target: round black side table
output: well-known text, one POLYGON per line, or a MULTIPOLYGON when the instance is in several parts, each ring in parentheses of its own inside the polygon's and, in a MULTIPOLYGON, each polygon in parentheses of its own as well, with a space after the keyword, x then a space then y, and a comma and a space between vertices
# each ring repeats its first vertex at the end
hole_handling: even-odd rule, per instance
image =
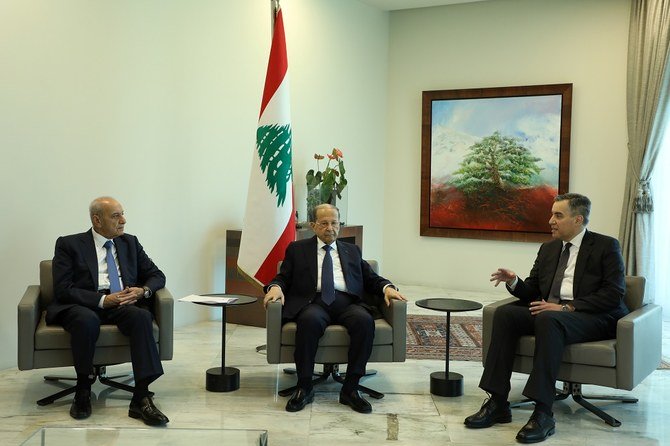
POLYGON ((435 372, 431 373, 430 390, 433 395, 452 397, 463 395, 463 377, 460 373, 450 372, 449 365, 450 335, 450 318, 451 312, 460 312, 477 310, 482 308, 482 304, 478 302, 466 300, 449 298, 429 298, 416 301, 416 305, 422 308, 438 311, 446 312, 446 345, 445 368, 445 372, 435 372))
POLYGON ((215 303, 195 302, 201 305, 221 307, 222 311, 222 344, 221 367, 216 367, 208 369, 206 373, 206 390, 214 392, 229 392, 239 389, 240 383, 240 373, 239 369, 232 367, 226 367, 225 363, 226 325, 226 307, 231 306, 244 305, 256 302, 257 298, 249 296, 230 294, 205 294, 202 296, 211 296, 231 298, 236 298, 236 301, 228 303, 215 303))

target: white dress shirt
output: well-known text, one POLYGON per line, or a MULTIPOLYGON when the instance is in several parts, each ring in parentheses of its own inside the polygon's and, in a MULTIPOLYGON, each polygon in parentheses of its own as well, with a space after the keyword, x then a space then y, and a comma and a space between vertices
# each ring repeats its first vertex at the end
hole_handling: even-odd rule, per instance
MULTIPOLYGON (((344 278, 339 255, 337 248, 337 242, 330 243, 331 248, 330 252, 333 266, 333 275, 335 287, 335 290, 343 292, 347 292, 346 284, 344 278)), ((326 252, 323 248, 326 244, 317 237, 317 292, 321 292, 321 285, 322 267, 326 252)))
MULTIPOLYGON (((560 290, 560 300, 574 300, 573 290, 574 282, 574 276, 576 263, 580 246, 581 246, 586 229, 585 227, 581 232, 574 237, 569 241, 572 245, 570 249, 570 253, 560 290)), ((519 279, 517 276, 511 285, 509 285, 510 290, 514 291, 519 279)), ((561 253, 567 242, 563 241, 561 253)))
MULTIPOLYGON (((96 252, 98 268, 98 290, 110 289, 110 284, 107 261, 106 259, 107 253, 107 249, 103 246, 109 239, 106 238, 99 234, 92 228, 92 231, 96 252)), ((113 240, 112 241, 112 251, 117 268, 117 271, 121 287, 123 290, 123 285, 117 253, 113 240)), ((103 295, 100 300, 98 306, 102 309, 105 296, 103 295)))

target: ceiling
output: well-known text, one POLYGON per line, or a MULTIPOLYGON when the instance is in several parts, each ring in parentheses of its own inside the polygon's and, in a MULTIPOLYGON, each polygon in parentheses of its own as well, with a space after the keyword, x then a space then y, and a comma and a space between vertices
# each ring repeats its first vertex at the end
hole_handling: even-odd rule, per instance
POLYGON ((449 5, 482 1, 490 1, 488 0, 358 0, 361 2, 375 7, 379 9, 388 11, 405 9, 418 8, 437 6, 449 5))

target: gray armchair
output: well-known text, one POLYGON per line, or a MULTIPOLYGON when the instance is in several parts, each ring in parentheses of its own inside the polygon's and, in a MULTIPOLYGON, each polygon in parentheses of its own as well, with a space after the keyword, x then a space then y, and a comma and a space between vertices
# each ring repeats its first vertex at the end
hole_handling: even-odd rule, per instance
MULTIPOLYGON (((373 348, 369 362, 404 362, 406 358, 406 301, 393 300, 388 308, 384 303, 378 306, 382 317, 375 320, 375 337, 373 343, 373 348)), ((282 326, 281 303, 274 302, 268 304, 266 315, 267 351, 267 362, 271 364, 290 363, 294 362, 293 353, 295 345, 296 322, 290 322, 282 326)), ((312 383, 316 384, 326 381, 330 375, 338 382, 343 383, 344 379, 339 370, 339 364, 346 364, 348 359, 347 354, 350 340, 345 327, 340 325, 330 325, 326 330, 320 341, 315 360, 316 364, 323 364, 324 370, 312 383)), ((374 398, 383 398, 383 394, 359 384, 359 390, 374 398)), ((296 387, 291 387, 278 392, 282 396, 289 396, 296 387)), ((378 265, 376 261, 368 261, 374 271, 378 272, 378 265)))
MULTIPOLYGON (((23 370, 69 366, 73 365, 70 343, 70 334, 58 325, 47 325, 45 321, 46 307, 54 297, 51 260, 40 261, 40 285, 29 285, 18 306, 18 369, 23 370)), ((112 379, 123 377, 127 379, 133 378, 131 374, 112 377, 106 375, 106 366, 130 362, 130 349, 127 337, 121 334, 116 325, 103 325, 96 346, 94 361, 95 376, 102 383, 112 387, 133 392, 133 387, 112 379)), ((163 288, 155 293, 154 322, 154 337, 158 346, 161 360, 171 360, 173 355, 173 297, 167 289, 163 288)), ((47 405, 62 397, 75 392, 75 387, 73 386, 37 401, 38 405, 47 405)), ((76 378, 65 377, 45 376, 45 381, 76 380, 76 378)))
MULTIPOLYGON (((589 399, 608 400, 634 404, 638 399, 625 396, 583 396, 582 391, 582 384, 591 384, 625 390, 631 390, 658 367, 661 361, 662 323, 662 308, 654 304, 644 304, 645 277, 627 276, 625 302, 631 313, 618 320, 616 339, 573 344, 566 347, 557 379, 563 382, 563 390, 557 390, 556 400, 561 400, 571 396, 576 402, 602 419, 611 426, 620 426, 620 422, 587 400, 589 399)), ((535 341, 534 336, 523 336, 519 341, 513 367, 513 371, 528 374, 532 370, 535 341)), ((517 300, 516 298, 509 298, 486 306, 483 311, 483 361, 485 361, 491 339, 492 321, 497 308, 517 300)), ((512 405, 514 407, 529 401, 526 400, 512 405)))

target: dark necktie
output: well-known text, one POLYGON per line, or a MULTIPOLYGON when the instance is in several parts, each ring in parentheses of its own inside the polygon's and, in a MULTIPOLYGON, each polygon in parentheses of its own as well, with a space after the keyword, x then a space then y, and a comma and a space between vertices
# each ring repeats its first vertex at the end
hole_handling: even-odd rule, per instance
POLYGON ((569 258, 570 254, 570 248, 572 244, 568 242, 565 245, 560 257, 554 278, 553 280, 549 297, 549 302, 553 303, 557 303, 561 300, 560 295, 561 286, 569 258))
POLYGON ((105 242, 104 246, 107 250, 106 259, 108 269, 108 273, 110 285, 110 292, 115 293, 121 291, 121 285, 116 263, 114 259, 114 255, 112 250, 113 242, 109 240, 105 242))
POLYGON ((325 251, 325 254, 322 265, 321 282, 321 298, 324 304, 329 305, 333 303, 335 299, 334 277, 333 270, 333 263, 330 251, 332 248, 329 244, 322 247, 325 251))

